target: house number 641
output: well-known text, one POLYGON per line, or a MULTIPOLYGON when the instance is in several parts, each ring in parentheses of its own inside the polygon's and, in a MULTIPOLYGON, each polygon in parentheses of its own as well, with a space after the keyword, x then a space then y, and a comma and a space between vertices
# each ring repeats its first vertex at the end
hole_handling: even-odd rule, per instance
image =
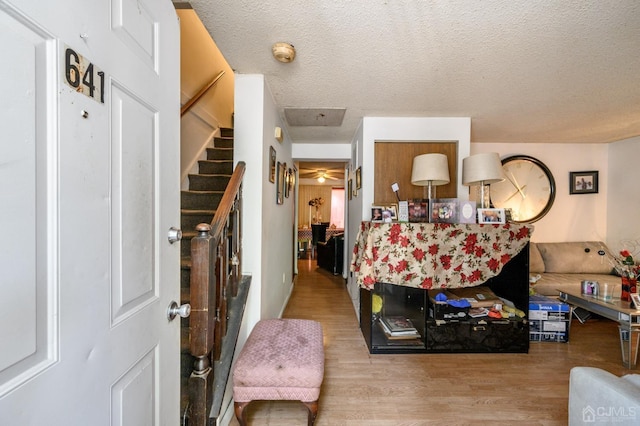
POLYGON ((70 47, 66 47, 65 52, 64 70, 65 76, 65 82, 76 91, 85 95, 101 103, 104 103, 104 93, 105 73, 70 47))

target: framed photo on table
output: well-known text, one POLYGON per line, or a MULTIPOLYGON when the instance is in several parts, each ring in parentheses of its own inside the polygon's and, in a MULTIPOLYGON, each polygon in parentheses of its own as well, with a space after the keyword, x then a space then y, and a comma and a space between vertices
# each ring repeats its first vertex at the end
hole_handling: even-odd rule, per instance
POLYGON ((382 216, 383 218, 383 222, 390 222, 397 221, 398 217, 398 210, 396 205, 392 204, 393 205, 387 205, 383 207, 382 216))
POLYGON ((429 205, 428 200, 423 200, 415 199, 408 201, 409 222, 429 222, 429 205))
POLYGON ((383 213, 384 207, 382 206, 375 205, 371 207, 371 222, 383 222, 383 213))
POLYGON ((454 198, 444 198, 440 199, 430 199, 429 201, 430 223, 457 223, 458 219, 458 199, 454 198))
POLYGON ((502 224, 506 223, 505 209, 487 208, 477 208, 478 216, 478 224, 502 224))

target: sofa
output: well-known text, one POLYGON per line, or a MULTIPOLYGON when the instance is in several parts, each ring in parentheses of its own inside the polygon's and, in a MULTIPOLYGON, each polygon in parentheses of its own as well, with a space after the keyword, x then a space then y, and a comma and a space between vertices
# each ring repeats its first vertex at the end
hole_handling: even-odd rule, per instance
POLYGON ((335 234, 325 242, 321 241, 317 243, 317 265, 322 268, 334 274, 335 275, 342 274, 343 270, 344 242, 344 233, 335 234))
MULTIPOLYGON (((531 242, 529 246, 530 262, 530 279, 532 291, 538 294, 555 297, 559 296, 559 290, 581 292, 581 281, 596 281, 601 284, 605 282, 614 284, 622 282, 620 277, 616 275, 614 267, 614 257, 607 246, 601 241, 585 241, 583 242, 531 242)), ((613 296, 620 297, 621 288, 619 286, 613 296)))
POLYGON ((569 382, 568 417, 568 425, 599 424, 632 425, 640 425, 640 374, 628 374, 620 377, 599 368, 578 366, 571 369, 569 382))

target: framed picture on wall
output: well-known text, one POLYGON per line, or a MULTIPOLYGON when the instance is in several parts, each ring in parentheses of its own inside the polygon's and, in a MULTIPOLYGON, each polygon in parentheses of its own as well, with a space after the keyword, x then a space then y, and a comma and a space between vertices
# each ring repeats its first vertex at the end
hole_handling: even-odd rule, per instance
POLYGON ((352 180, 350 177, 348 180, 348 200, 352 200, 353 195, 352 184, 352 180))
POLYGON ((277 180, 276 189, 277 187, 276 196, 276 204, 284 204, 285 174, 286 165, 282 163, 278 162, 277 165, 277 180))
POLYGON ((356 190, 362 189, 361 188, 361 167, 358 167, 356 170, 356 177, 355 175, 356 181, 356 190))
POLYGON ((570 172, 570 194, 581 194, 598 193, 598 171, 583 171, 579 172, 570 172))
POLYGON ((269 181, 273 183, 275 183, 276 179, 276 152, 272 145, 271 147, 270 145, 270 154, 269 159, 270 163, 269 170, 269 181))
POLYGON ((284 176, 285 174, 284 181, 284 185, 283 183, 284 189, 284 194, 285 198, 289 198, 289 194, 290 190, 289 182, 290 178, 291 170, 289 167, 288 169, 285 163, 284 169, 285 167, 284 176))

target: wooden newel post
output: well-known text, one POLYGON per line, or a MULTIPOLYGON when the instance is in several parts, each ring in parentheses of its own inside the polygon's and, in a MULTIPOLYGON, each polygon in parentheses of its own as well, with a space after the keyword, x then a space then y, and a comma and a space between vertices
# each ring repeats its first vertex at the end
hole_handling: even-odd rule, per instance
POLYGON ((215 266, 217 242, 210 234, 211 226, 205 223, 200 223, 196 228, 198 235, 191 240, 191 256, 192 262, 190 291, 191 315, 189 319, 190 329, 190 352, 195 357, 194 368, 189 380, 191 399, 191 415, 190 419, 194 425, 206 425, 213 394, 214 371, 209 356, 214 347, 216 318, 216 281, 215 266))

